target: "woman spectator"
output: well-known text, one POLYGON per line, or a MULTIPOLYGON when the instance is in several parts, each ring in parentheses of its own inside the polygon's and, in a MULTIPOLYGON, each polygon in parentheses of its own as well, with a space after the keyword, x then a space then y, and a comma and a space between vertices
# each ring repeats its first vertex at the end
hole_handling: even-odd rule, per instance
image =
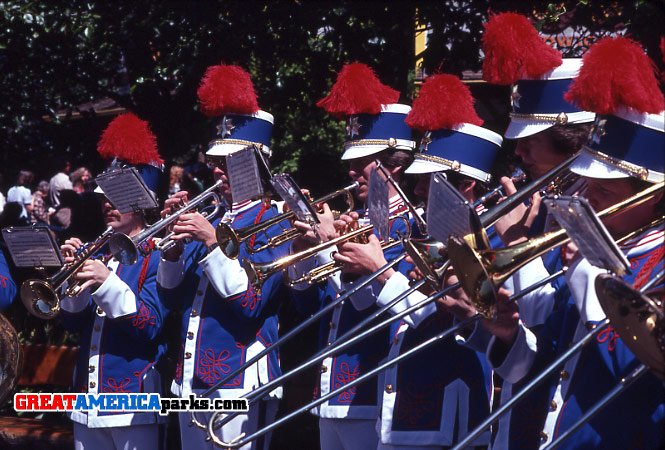
POLYGON ((21 170, 18 175, 16 180, 16 184, 9 189, 7 196, 7 203, 13 202, 18 203, 21 207, 20 219, 27 224, 32 210, 32 194, 29 187, 33 180, 34 176, 33 172, 26 170, 21 170))
POLYGON ((49 181, 43 180, 39 182, 37 190, 32 194, 32 203, 31 222, 36 223, 49 224, 49 185, 49 181))
POLYGON ((90 191, 89 184, 89 180, 91 179, 91 175, 87 168, 81 167, 72 172, 70 176, 71 181, 73 186, 73 189, 76 193, 81 194, 84 192, 90 191))

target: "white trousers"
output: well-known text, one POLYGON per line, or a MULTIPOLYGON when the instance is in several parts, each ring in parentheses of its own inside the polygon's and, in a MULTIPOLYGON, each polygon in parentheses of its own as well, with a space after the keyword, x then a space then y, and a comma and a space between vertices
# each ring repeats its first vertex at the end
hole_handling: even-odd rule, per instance
POLYGON ((159 424, 147 424, 118 427, 100 428, 89 428, 74 421, 73 426, 75 446, 75 450, 159 450, 159 424))
MULTIPOLYGON (((274 399, 260 401, 250 406, 248 414, 241 414, 216 431, 217 436, 225 442, 230 442, 243 433, 247 436, 273 422, 276 416, 279 400, 274 399)), ((220 450, 210 441, 206 442, 207 433, 203 430, 190 425, 190 413, 178 413, 182 449, 211 449, 220 450)), ((268 450, 270 442, 271 432, 243 446, 240 450, 268 450)), ((213 412, 196 412, 197 419, 207 424, 213 412)))
POLYGON ((376 419, 340 419, 320 418, 319 422, 320 430, 320 444, 322 450, 359 450, 376 449, 378 442, 378 436, 376 430, 376 419))

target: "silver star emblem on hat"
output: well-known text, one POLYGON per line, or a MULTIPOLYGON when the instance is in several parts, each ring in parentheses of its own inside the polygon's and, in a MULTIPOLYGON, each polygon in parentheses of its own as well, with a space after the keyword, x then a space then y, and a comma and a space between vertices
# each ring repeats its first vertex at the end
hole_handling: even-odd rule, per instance
POLYGON ((518 90, 518 85, 513 83, 511 95, 511 100, 513 111, 517 108, 519 108, 519 100, 521 99, 521 95, 518 90))
POLYGON ((228 135, 230 135, 232 131, 235 127, 232 122, 231 118, 224 116, 220 122, 216 127, 217 131, 217 135, 223 138, 228 135))
POLYGON ((420 147, 421 151, 425 151, 428 149, 428 145, 432 142, 431 135, 431 131, 426 131, 423 137, 422 136, 420 147))
POLYGON ((353 138, 353 136, 359 135, 359 129, 362 125, 359 122, 359 120, 357 116, 352 116, 349 118, 349 122, 346 127, 346 134, 352 138, 353 138))

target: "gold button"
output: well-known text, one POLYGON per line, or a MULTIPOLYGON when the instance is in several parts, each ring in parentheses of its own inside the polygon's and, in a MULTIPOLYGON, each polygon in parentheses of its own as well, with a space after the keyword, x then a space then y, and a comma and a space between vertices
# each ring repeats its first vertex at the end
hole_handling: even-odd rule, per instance
POLYGON ((94 331, 98 332, 100 331, 100 327, 97 325, 94 326, 94 331))
POLYGON ((540 437, 542 440, 546 440, 548 439, 548 435, 545 432, 541 431, 540 433, 540 437))
POLYGON ((97 307, 97 313, 98 315, 102 315, 103 313, 103 309, 102 311, 101 307, 97 307))
POLYGON ((192 317, 196 317, 198 313, 197 312, 196 310, 192 309, 190 313, 191 318, 192 317))
POLYGON ((198 297, 199 296, 203 295, 203 291, 199 290, 197 292, 198 297))
POLYGON ((397 344, 399 340, 397 336, 395 336, 393 340, 393 345, 396 345, 397 344))
POLYGON ((327 366, 323 365, 322 364, 320 371, 321 369, 321 373, 326 373, 327 371, 327 366))
POLYGON ((329 323, 329 327, 330 329, 334 329, 335 327, 335 325, 333 321, 330 321, 329 323))
POLYGON ((564 370, 561 370, 560 375, 561 379, 566 380, 568 380, 570 376, 568 372, 564 370))
POLYGON ((94 382, 90 382, 89 384, 90 388, 94 388, 96 385, 96 383, 94 382))
POLYGON ((190 359, 192 356, 193 355, 189 352, 186 352, 184 356, 185 359, 190 359))
POLYGON ((95 366, 94 365, 90 365, 89 367, 89 371, 91 371, 91 372, 95 370, 95 366))
POLYGON ((193 340, 194 334, 194 333, 190 331, 191 332, 187 332, 187 338, 191 340, 192 338, 193 340))
POLYGON ((393 391, 393 386, 391 384, 387 384, 385 389, 387 393, 392 393, 393 391))
POLYGON ((550 405, 551 408, 554 412, 557 408, 557 403, 553 400, 551 400, 550 405))
POLYGON ((93 345, 92 344, 91 349, 92 351, 96 351, 97 350, 97 346, 93 345))

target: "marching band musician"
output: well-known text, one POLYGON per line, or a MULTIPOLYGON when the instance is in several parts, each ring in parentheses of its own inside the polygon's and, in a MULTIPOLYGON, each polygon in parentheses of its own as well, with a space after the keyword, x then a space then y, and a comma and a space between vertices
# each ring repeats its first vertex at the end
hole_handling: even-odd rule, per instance
MULTIPOLYGON (((380 432, 379 449, 441 449, 452 445, 489 414, 491 391, 491 373, 483 358, 473 349, 458 345, 456 336, 451 336, 386 370, 382 385, 393 386, 392 391, 384 390, 382 398, 382 411, 377 425, 380 432)), ((406 121, 409 126, 424 133, 420 152, 404 173, 418 175, 417 194, 427 201, 431 174, 444 171, 461 194, 472 204, 481 196, 491 178, 490 171, 502 141, 501 136, 480 126, 484 122, 476 115, 470 91, 456 76, 441 74, 430 77, 425 81, 406 121)), ((453 326, 455 316, 444 307, 448 305, 445 298, 439 301, 429 316, 419 324, 403 322, 393 338, 389 358, 394 358, 431 337, 453 326)), ((395 272, 385 283, 379 297, 389 301, 408 289, 409 281, 403 273, 395 272)), ((484 446, 489 443, 489 432, 474 441, 473 445, 484 446)), ((419 303, 425 296, 417 291, 411 295, 413 304, 419 303)), ((381 256, 376 263, 379 267, 385 263, 381 256)), ((346 255, 341 247, 340 254, 346 255)))
MULTIPOLYGON (((96 259, 88 259, 74 277, 82 284, 80 293, 74 297, 66 297, 61 301, 63 326, 69 331, 82 333, 74 379, 74 391, 93 394, 120 393, 159 393, 161 389, 161 378, 156 366, 161 353, 160 337, 165 310, 157 294, 156 278, 159 257, 139 257, 137 265, 124 266, 112 257, 106 264, 96 259)), ((74 424, 75 449, 96 449, 160 448, 159 412, 111 412, 91 410, 70 412, 74 424)), ((146 124, 130 112, 115 118, 103 133, 97 150, 105 157, 114 157, 137 168, 147 187, 156 192, 162 161, 157 153, 156 140, 146 124)), ((142 212, 119 213, 106 199, 102 207, 106 224, 114 230, 132 236, 143 230, 146 224, 142 212)), ((73 262, 82 243, 78 238, 71 238, 61 247, 65 262, 73 262)))
MULTIPOLYGON (((0 248, 0 311, 3 311, 11 305, 17 293, 16 285, 13 280, 10 271, 9 266, 5 257, 3 248, 0 248)), ((4 248, 4 242, 1 242, 0 246, 4 248)))
MULTIPOLYGON (((273 261, 286 253, 277 248, 249 255, 244 244, 237 260, 226 258, 217 245, 214 226, 222 220, 236 230, 276 216, 276 208, 268 202, 248 200, 240 204, 232 202, 225 157, 254 144, 268 157, 273 120, 272 115, 258 108, 255 91, 248 74, 240 67, 221 65, 208 67, 198 93, 202 112, 211 117, 216 117, 216 134, 206 155, 208 162, 214 166, 214 181, 225 180, 220 189, 223 199, 231 207, 211 224, 200 212, 183 213, 173 227, 176 246, 163 252, 158 281, 169 303, 183 311, 181 350, 172 392, 182 397, 207 391, 234 369, 277 340, 277 311, 281 301, 287 293, 280 276, 271 277, 264 283, 260 292, 253 290, 239 261, 246 257, 255 262, 273 261), (184 237, 194 239, 190 244, 182 245, 184 237)), ((278 356, 275 350, 232 380, 214 391, 212 398, 236 398, 280 375, 278 356)), ((263 400, 252 405, 248 413, 240 415, 221 428, 220 439, 231 441, 243 432, 250 433, 274 419, 281 394, 281 388, 272 392, 263 400)), ((182 448, 214 448, 213 444, 205 442, 206 433, 189 425, 189 416, 183 413, 179 416, 182 448)), ((179 192, 165 202, 164 216, 176 211, 180 202, 186 198, 186 192, 179 192)), ((270 437, 249 443, 244 449, 268 449, 270 437)), ((250 244, 265 245, 266 237, 258 235, 250 244)), ((276 226, 267 229, 268 236, 274 236, 282 229, 276 226)), ((207 421, 211 413, 197 413, 207 421)))
MULTIPOLYGON (((545 44, 526 17, 512 13, 502 13, 491 17, 485 28, 483 39, 484 60, 483 65, 483 78, 490 83, 512 84, 510 123, 503 137, 516 141, 515 154, 520 157, 525 171, 534 181, 570 157, 581 148, 587 137, 595 114, 584 110, 564 99, 564 95, 579 70, 581 59, 562 58, 560 52, 545 44)), ((521 204, 505 214, 493 227, 505 246, 509 246, 546 231, 556 224, 553 218, 548 217, 539 193, 532 196, 530 205, 521 204)), ((533 329, 541 326, 552 310, 565 303, 570 294, 564 278, 559 278, 521 298, 519 302, 520 318, 525 326, 533 329)), ((530 415, 534 423, 544 418, 544 411, 538 420, 535 413, 530 413, 533 404, 545 402, 543 390, 537 390, 499 420, 493 448, 503 448, 510 442, 521 439, 526 442, 532 434, 527 433, 524 427, 514 425, 510 420, 513 415, 530 415)), ((562 248, 556 248, 526 265, 510 278, 506 286, 518 293, 563 267, 562 248)), ((488 343, 485 329, 477 324, 467 343, 484 352, 488 343)), ((506 403, 519 388, 504 379, 501 388, 500 404, 506 403)), ((584 182, 579 180, 566 186, 557 186, 567 195, 577 195, 584 190, 584 182)), ((465 293, 460 289, 448 296, 449 302, 463 305, 468 304, 465 293)), ((510 179, 503 177, 501 181, 507 196, 518 191, 510 179)), ((455 284, 459 279, 454 274, 447 277, 446 285, 455 284)))
MULTIPOLYGON (((586 178, 588 186, 585 196, 597 212, 633 195, 654 183, 662 182, 665 163, 662 148, 665 143, 664 100, 653 72, 653 65, 636 42, 620 38, 603 38, 593 45, 584 57, 579 76, 570 87, 566 99, 598 114, 592 134, 580 157, 571 165, 571 170, 586 178)), ((499 318, 493 329, 494 336, 488 349, 488 357, 498 373, 508 381, 515 382, 536 372, 606 318, 599 304, 594 287, 595 276, 604 271, 593 267, 584 259, 577 259, 574 246, 567 246, 567 257, 571 265, 566 277, 572 296, 569 301, 548 316, 542 329, 535 332, 524 327, 514 305, 501 305, 499 318)), ((610 325, 579 353, 568 361, 558 375, 549 380, 545 419, 538 423, 513 415, 514 426, 539 430, 539 441, 531 441, 530 446, 546 446, 569 427, 640 363, 628 349, 617 331, 610 325)), ((648 372, 562 444, 567 448, 661 448, 665 440, 664 430, 665 392, 662 382, 648 372)), ((622 279, 639 289, 663 267, 663 226, 651 227, 652 220, 662 217, 662 192, 651 199, 603 221, 611 236, 618 238, 646 226, 647 230, 621 244, 620 248, 628 258, 631 273, 622 279)), ((522 442, 510 440, 510 448, 522 448, 522 442)))
MULTIPOLYGON (((370 172, 378 159, 398 183, 403 169, 410 163, 414 143, 411 139, 411 129, 403 122, 411 107, 395 103, 399 97, 398 92, 380 83, 371 69, 363 64, 349 64, 342 69, 329 95, 317 104, 338 118, 347 118, 347 135, 342 159, 350 163, 349 176, 360 184, 355 197, 361 202, 367 202, 370 172), (351 86, 362 86, 353 95, 351 86)), ((313 412, 319 416, 321 449, 362 449, 375 448, 377 444, 376 419, 379 414, 380 387, 375 377, 346 391, 322 404, 313 412)), ((379 361, 387 355, 391 332, 385 329, 362 342, 324 360, 320 368, 320 379, 316 390, 318 395, 324 395, 343 386, 377 366, 379 361)), ((325 347, 376 310, 380 284, 376 281, 336 307, 328 318, 321 318, 320 346, 325 347)), ((335 299, 338 293, 350 287, 352 283, 336 273, 324 287, 317 286, 310 288, 304 283, 295 286, 294 299, 303 311, 316 307, 322 307, 335 299)), ((288 269, 291 279, 310 270, 316 263, 323 264, 333 261, 332 256, 337 249, 333 247, 320 252, 316 257, 297 264, 296 270, 288 269)), ((296 221, 294 225, 307 234, 293 241, 292 252, 309 247, 319 242, 309 225, 296 221)), ((327 241, 337 235, 329 209, 325 208, 318 228, 320 241, 327 241)), ((406 214, 407 209, 394 188, 389 186, 389 215, 406 214)), ((364 210, 334 222, 338 230, 361 218, 359 222, 367 222, 364 210)), ((403 221, 395 220, 390 225, 390 237, 396 239, 407 231, 403 221)), ((402 251, 395 247, 385 252, 385 258, 391 260, 402 251)), ((378 238, 370 233, 368 241, 378 243, 378 238)))

